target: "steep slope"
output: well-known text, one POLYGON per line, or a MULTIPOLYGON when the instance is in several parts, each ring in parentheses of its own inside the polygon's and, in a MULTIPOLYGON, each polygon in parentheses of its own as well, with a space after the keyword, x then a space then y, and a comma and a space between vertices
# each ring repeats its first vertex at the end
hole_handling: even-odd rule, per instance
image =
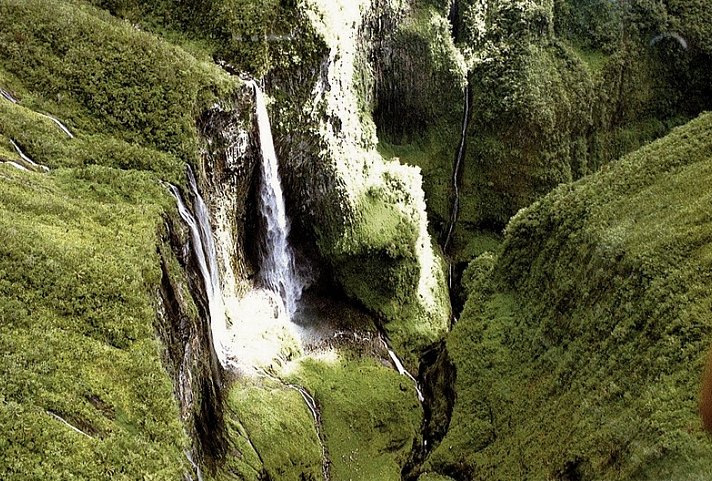
POLYGON ((712 16, 712 9, 706 2, 692 2, 683 7, 681 2, 537 1, 504 0, 447 2, 421 0, 382 46, 375 118, 383 151, 422 168, 431 224, 441 235, 447 228, 455 191, 461 197, 452 255, 463 260, 480 251, 478 231, 499 231, 515 213, 562 182, 573 181, 665 134, 672 127, 685 122, 712 105, 709 68, 711 60, 704 19, 712 16), (466 82, 469 86, 470 111, 461 173, 452 172, 460 140, 466 82))
POLYGON ((470 294, 461 319, 448 338, 447 348, 457 370, 456 400, 449 431, 426 464, 426 468, 460 479, 559 479, 563 480, 624 479, 708 479, 712 473, 712 443, 702 431, 696 408, 703 363, 712 340, 710 277, 712 262, 712 200, 709 188, 712 177, 712 114, 705 114, 647 147, 574 184, 562 186, 516 216, 509 225, 500 257, 487 254, 472 262, 465 275, 470 294))
POLYGON ((4 378, 0 391, 0 477, 7 480, 80 478, 85 479, 138 479, 150 472, 158 479, 177 479, 186 469, 185 451, 189 444, 180 422, 172 386, 161 365, 161 349, 154 332, 155 306, 148 294, 155 291, 161 276, 155 248, 155 227, 169 201, 152 176, 139 173, 120 174, 112 169, 94 167, 79 171, 65 171, 51 175, 21 172, 8 165, 0 165, 0 316, 0 343, 3 354, 0 366, 4 378))
MULTIPOLYGON (((0 477, 4 479, 138 479, 148 475, 158 479, 177 479, 193 469, 185 456, 189 449, 205 447, 187 437, 197 429, 192 420, 208 405, 209 347, 201 346, 199 328, 185 338, 195 341, 191 350, 204 358, 191 373, 192 394, 171 383, 171 375, 179 377, 178 367, 165 362, 185 339, 156 336, 171 330, 171 322, 200 327, 200 315, 180 268, 169 273, 157 253, 160 232, 166 236, 164 221, 178 217, 173 203, 160 181, 181 182, 184 162, 197 160, 198 134, 194 117, 237 86, 219 68, 81 2, 5 1, 0 2, 0 84, 9 96, 0 99, 0 196, 2 252, 0 262, 3 385, 0 389, 3 431, 0 477), (163 283, 171 284, 188 310, 179 320, 158 316, 163 283), (6 161, 28 166, 22 155, 48 168, 34 168, 35 172, 20 171, 6 161), (180 394, 191 402, 179 405, 180 394), (60 120, 66 131, 51 116, 60 120)), ((177 263, 169 249, 161 254, 165 263, 177 263)))

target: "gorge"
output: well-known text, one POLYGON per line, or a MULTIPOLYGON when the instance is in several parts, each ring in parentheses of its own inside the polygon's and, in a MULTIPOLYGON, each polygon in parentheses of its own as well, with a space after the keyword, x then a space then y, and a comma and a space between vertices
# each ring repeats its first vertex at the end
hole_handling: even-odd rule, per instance
POLYGON ((702 382, 712 340, 712 49, 712 7, 703 0, 590 0, 298 0, 0 0, 0 419, 0 480, 126 479, 241 481, 700 480, 712 477, 712 441, 697 411, 709 425, 710 375, 702 382))

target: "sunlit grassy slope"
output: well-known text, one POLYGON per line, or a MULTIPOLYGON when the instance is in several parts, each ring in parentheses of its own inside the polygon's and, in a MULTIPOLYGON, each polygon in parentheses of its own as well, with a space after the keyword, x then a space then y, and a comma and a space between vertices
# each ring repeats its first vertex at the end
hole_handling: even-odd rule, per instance
POLYGON ((153 170, 168 178, 177 178, 182 171, 181 162, 193 160, 197 153, 196 116, 219 97, 234 88, 234 83, 215 65, 197 60, 189 54, 151 34, 136 29, 129 23, 110 16, 104 11, 76 2, 53 0, 4 1, 0 2, 0 85, 14 93, 20 103, 15 105, 3 100, 0 104, 0 134, 15 139, 31 157, 43 160, 52 167, 81 165, 95 163, 127 169, 153 170), (81 133, 73 144, 61 143, 63 135, 52 122, 39 113, 49 113, 60 119, 73 131, 81 133))
POLYGON ((429 461, 442 473, 493 479, 547 479, 608 480, 651 479, 700 480, 712 477, 712 441, 702 431, 696 408, 703 362, 712 339, 712 114, 706 114, 594 175, 572 185, 564 185, 517 215, 509 225, 500 257, 484 256, 472 263, 466 275, 471 293, 461 320, 448 340, 448 348, 457 368, 457 400, 449 432, 429 461))
POLYGON ((22 172, 0 163, 0 353, 0 480, 69 479, 180 479, 188 465, 184 452, 189 447, 168 375, 161 363, 162 348, 155 335, 157 292, 161 274, 156 246, 163 213, 174 206, 159 180, 181 181, 184 163, 196 157, 195 114, 234 85, 217 67, 199 61, 182 50, 82 2, 0 0, 0 86, 20 100, 15 104, 0 98, 0 162, 19 160, 11 140, 36 162, 52 168, 48 174, 22 172), (44 114, 54 115, 66 124, 75 137, 70 138, 44 114))
POLYGON ((7 165, 0 165, 0 362, 0 478, 5 480, 56 479, 142 479, 147 472, 157 479, 178 479, 184 468, 187 440, 180 423, 171 383, 160 364, 160 347, 154 332, 155 308, 150 295, 161 278, 155 246, 155 227, 168 200, 153 176, 141 173, 126 173, 98 166, 50 175, 20 172, 7 165), (58 418, 86 433, 80 434, 58 418))

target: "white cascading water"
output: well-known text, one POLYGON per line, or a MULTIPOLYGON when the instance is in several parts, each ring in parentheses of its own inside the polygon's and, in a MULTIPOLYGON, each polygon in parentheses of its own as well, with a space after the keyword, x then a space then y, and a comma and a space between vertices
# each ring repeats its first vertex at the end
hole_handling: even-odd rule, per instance
POLYGON ((169 185, 172 194, 176 200, 180 216, 188 226, 191 233, 193 248, 205 286, 208 302, 212 340, 215 351, 222 366, 228 368, 230 354, 225 307, 219 280, 215 243, 206 205, 199 193, 193 172, 189 169, 188 174, 190 187, 195 197, 196 218, 186 206, 176 186, 169 185))
POLYGON ((39 115, 49 119, 54 123, 70 138, 74 138, 74 136, 71 132, 60 120, 53 116, 48 114, 44 114, 40 113, 39 115))
POLYGON ((10 139, 10 142, 20 157, 21 157, 22 161, 26 163, 30 167, 25 169, 26 170, 32 169, 36 171, 41 170, 45 172, 49 172, 51 170, 47 167, 36 163, 23 152, 20 148, 15 142, 14 140, 10 139))
POLYGON ((304 287, 304 282, 296 272, 293 251, 288 242, 289 224, 286 215, 285 202, 278 170, 278 163, 275 151, 268 114, 263 93, 257 84, 249 81, 255 92, 256 112, 262 157, 260 196, 260 209, 266 225, 265 248, 261 266, 260 276, 266 287, 280 295, 286 314, 290 320, 295 312, 304 287))

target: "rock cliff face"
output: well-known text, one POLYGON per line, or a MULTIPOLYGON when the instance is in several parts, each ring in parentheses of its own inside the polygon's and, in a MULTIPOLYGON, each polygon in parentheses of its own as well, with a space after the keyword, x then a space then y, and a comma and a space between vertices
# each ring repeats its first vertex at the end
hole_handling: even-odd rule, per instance
POLYGON ((165 347, 165 365, 172 378, 176 397, 179 403, 181 420, 193 442, 191 459, 213 469, 223 461, 229 446, 224 419, 226 378, 214 351, 211 337, 208 301, 196 261, 193 256, 186 229, 177 219, 166 217, 159 249, 161 268, 161 277, 157 329, 159 337, 165 347))
POLYGON ((259 143, 255 141, 254 112, 254 92, 245 86, 238 89, 229 97, 222 99, 198 117, 197 126, 200 136, 200 159, 197 166, 200 189, 211 213, 213 230, 217 239, 216 246, 224 292, 236 295, 244 292, 247 287, 245 281, 255 276, 255 245, 259 237, 259 226, 254 220, 254 214, 257 210, 254 189, 256 182, 259 153, 259 143))
MULTIPOLYGON (((471 117, 467 137, 464 173, 459 190, 462 199, 454 255, 461 258, 480 252, 478 230, 500 230, 515 212, 562 182, 574 180, 656 138, 702 111, 710 100, 709 75, 701 66, 710 63, 707 42, 698 38, 702 23, 694 21, 675 4, 654 6, 651 2, 532 2, 503 0, 495 1, 416 2, 416 6, 393 30, 386 48, 379 50, 384 75, 374 116, 383 150, 422 168, 432 226, 442 231, 449 216, 453 159, 456 153, 463 106, 462 88, 467 80, 471 89, 471 117)), ((707 9, 699 9, 703 19, 707 9)))

